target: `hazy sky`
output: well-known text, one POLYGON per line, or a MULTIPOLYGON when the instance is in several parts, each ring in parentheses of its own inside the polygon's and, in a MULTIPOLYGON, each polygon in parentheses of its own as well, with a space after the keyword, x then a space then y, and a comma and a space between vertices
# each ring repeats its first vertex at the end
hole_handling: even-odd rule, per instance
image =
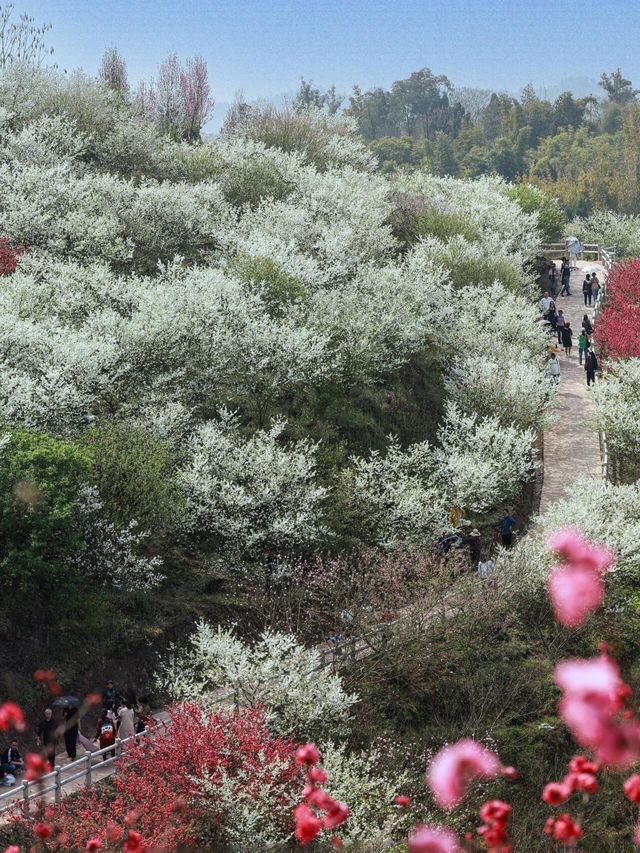
POLYGON ((16 8, 54 24, 50 37, 58 64, 67 70, 79 66, 95 73, 104 47, 115 44, 127 60, 131 81, 152 75, 163 57, 174 50, 181 58, 198 53, 206 58, 216 99, 229 102, 240 88, 249 99, 295 90, 301 74, 323 86, 333 83, 346 93, 356 81, 364 87, 387 85, 423 66, 447 75, 456 84, 517 91, 530 80, 537 86, 552 85, 569 76, 598 78, 600 72, 620 66, 625 74, 640 84, 640 52, 636 45, 640 28, 640 2, 634 0, 495 0, 242 0, 53 0, 14 0, 16 8))

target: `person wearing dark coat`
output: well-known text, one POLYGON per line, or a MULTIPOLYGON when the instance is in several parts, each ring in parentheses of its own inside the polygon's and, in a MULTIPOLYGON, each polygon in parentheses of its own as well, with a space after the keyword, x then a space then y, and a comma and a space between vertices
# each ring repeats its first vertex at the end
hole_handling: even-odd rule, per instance
POLYGON ((76 760, 77 750, 77 745, 79 729, 78 722, 78 709, 74 707, 69 707, 64 710, 64 722, 65 720, 64 734, 65 748, 68 756, 71 761, 76 760))
POLYGON ((595 384, 596 371, 598 370, 598 360, 595 352, 592 347, 587 353, 585 359, 585 368, 587 379, 587 385, 595 384))
POLYGON ((561 273, 562 288, 559 296, 571 296, 570 287, 570 274, 571 274, 569 262, 565 257, 562 258, 561 273))
POLYGON ((570 323, 567 322, 562 330, 562 344, 565 350, 565 353, 569 358, 571 354, 572 342, 572 338, 573 332, 571 328, 570 323))

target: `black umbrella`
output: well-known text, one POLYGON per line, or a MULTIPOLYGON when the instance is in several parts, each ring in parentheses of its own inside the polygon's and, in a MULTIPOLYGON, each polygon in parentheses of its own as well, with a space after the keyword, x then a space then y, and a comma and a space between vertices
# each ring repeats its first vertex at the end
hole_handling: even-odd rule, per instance
POLYGON ((52 706, 65 707, 78 707, 82 704, 82 700, 77 697, 68 695, 58 697, 52 702, 52 706))

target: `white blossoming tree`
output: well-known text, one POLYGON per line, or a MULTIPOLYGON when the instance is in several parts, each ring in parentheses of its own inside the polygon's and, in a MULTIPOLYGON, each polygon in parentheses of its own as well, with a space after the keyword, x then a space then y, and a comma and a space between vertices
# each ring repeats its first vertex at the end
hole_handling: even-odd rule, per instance
POLYGON ((265 706, 270 731, 275 733, 295 736, 300 739, 334 738, 345 732, 356 696, 345 691, 340 677, 320 667, 320 653, 315 649, 308 649, 298 643, 293 636, 267 631, 252 645, 243 642, 231 631, 200 622, 192 636, 178 647, 173 647, 156 676, 157 685, 177 701, 198 701, 209 707, 229 703, 229 696, 241 706, 265 706))
POLYGON ((596 415, 599 428, 606 436, 608 447, 610 451, 624 469, 625 476, 636 478, 640 472, 640 432, 638 428, 640 421, 640 359, 630 359, 616 362, 612 370, 603 374, 601 380, 592 389, 593 398, 596 405, 596 415))
POLYGON ((204 531, 215 536, 230 549, 242 553, 255 553, 268 548, 310 544, 323 539, 327 533, 322 524, 322 506, 328 491, 315 481, 315 456, 316 446, 305 440, 285 445, 279 442, 286 423, 277 421, 268 431, 259 430, 247 438, 243 437, 236 418, 224 409, 219 421, 210 421, 198 428, 189 441, 187 463, 179 472, 179 481, 185 493, 187 503, 185 525, 189 532, 204 531))

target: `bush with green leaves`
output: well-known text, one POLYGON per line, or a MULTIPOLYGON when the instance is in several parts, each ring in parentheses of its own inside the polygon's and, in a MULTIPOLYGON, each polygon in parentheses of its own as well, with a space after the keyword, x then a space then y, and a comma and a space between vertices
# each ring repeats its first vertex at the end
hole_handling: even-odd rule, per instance
POLYGON ((18 430, 4 436, 0 453, 0 548, 1 584, 7 592, 16 591, 22 596, 37 592, 39 598, 61 594, 71 581, 67 560, 83 547, 78 499, 80 488, 91 479, 91 455, 79 446, 42 433, 25 430, 18 430))
POLYGON ((537 226, 543 241, 549 243, 558 241, 564 236, 565 226, 565 219, 557 199, 537 187, 527 183, 519 183, 509 186, 506 190, 506 195, 517 203, 525 213, 537 215, 537 226))
POLYGON ((134 519, 142 530, 155 531, 169 526, 179 513, 180 495, 176 482, 176 459, 173 451, 167 443, 134 426, 125 426, 109 421, 105 421, 84 433, 82 443, 93 462, 93 482, 97 488, 105 510, 106 518, 124 528, 134 519))

